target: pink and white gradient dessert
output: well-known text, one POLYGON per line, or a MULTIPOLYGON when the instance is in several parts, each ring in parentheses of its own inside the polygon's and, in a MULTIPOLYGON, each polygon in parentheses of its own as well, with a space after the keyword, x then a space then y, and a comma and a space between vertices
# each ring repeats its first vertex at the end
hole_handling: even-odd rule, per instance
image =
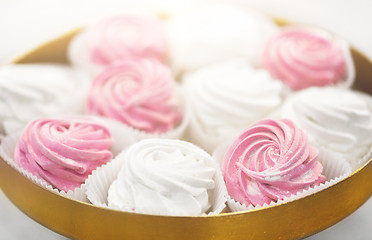
POLYGON ((339 84, 350 86, 354 80, 354 68, 348 44, 343 40, 335 38, 328 33, 322 30, 305 27, 284 27, 268 41, 263 56, 263 64, 271 73, 275 77, 281 80, 287 85, 294 90, 299 90, 313 86, 325 86, 339 84))
POLYGON ((88 117, 66 117, 62 118, 44 118, 35 120, 29 123, 25 129, 16 147, 14 154, 14 159, 22 168, 43 179, 55 187, 66 192, 78 188, 97 167, 111 160, 113 155, 110 150, 113 144, 113 140, 108 129, 93 119, 88 117))
POLYGON ((132 59, 121 63, 117 65, 109 67, 95 78, 93 82, 88 96, 87 111, 92 114, 95 114, 116 120, 136 129, 150 133, 162 133, 172 129, 181 121, 182 115, 176 97, 176 88, 174 80, 168 67, 156 60, 150 59, 132 59))
POLYGON ((229 148, 225 156, 222 169, 228 192, 231 198, 236 201, 247 206, 252 205, 261 205, 282 199, 309 187, 318 185, 326 180, 322 173, 323 167, 317 160, 318 151, 308 144, 306 134, 289 120, 284 119, 280 120, 268 120, 262 120, 252 125, 237 138, 229 148))
POLYGON ((126 15, 120 15, 104 19, 97 23, 88 27, 73 40, 69 48, 69 57, 71 62, 75 65, 95 74, 99 72, 105 67, 129 58, 153 58, 163 62, 166 61, 168 52, 168 42, 160 20, 154 17, 150 17, 126 15))

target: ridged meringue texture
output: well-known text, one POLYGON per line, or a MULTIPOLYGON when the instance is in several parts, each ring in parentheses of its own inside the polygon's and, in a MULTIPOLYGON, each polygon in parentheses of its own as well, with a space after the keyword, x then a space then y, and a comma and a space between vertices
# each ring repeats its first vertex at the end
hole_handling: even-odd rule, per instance
POLYGON ((66 65, 48 64, 18 64, 16 65, 5 65, 0 67, 0 134, 9 134, 21 130, 26 126, 28 122, 36 118, 47 117, 64 114, 77 114, 83 112, 89 78, 84 73, 66 65), (77 93, 76 89, 80 89, 77 93))
POLYGON ((113 144, 113 140, 108 129, 94 119, 87 117, 65 117, 61 118, 43 118, 35 120, 29 123, 25 129, 16 147, 14 154, 14 160, 23 168, 38 177, 43 179, 55 187, 66 192, 73 189, 80 187, 93 170, 112 159, 112 154, 110 149, 113 144))
POLYGON ((135 15, 119 15, 104 19, 88 27, 71 42, 69 49, 69 56, 70 60, 73 64, 82 68, 94 74, 99 72, 103 68, 119 61, 134 58, 153 58, 163 62, 167 60, 168 50, 168 41, 164 30, 161 21, 155 17, 135 15))
POLYGON ((370 96, 354 91, 333 87, 319 88, 313 87, 294 94, 291 98, 287 99, 280 111, 280 117, 289 118, 306 131, 310 142, 316 145, 341 154, 350 162, 352 166, 356 167, 357 161, 361 159, 372 146, 372 100, 370 96))
POLYGON ((238 137, 234 141, 229 148, 225 156, 223 164, 223 172, 228 192, 231 198, 247 206, 251 204, 255 206, 269 203, 297 193, 302 190, 319 184, 325 182, 325 178, 322 174, 323 167, 317 160, 318 151, 308 144, 307 138, 305 132, 294 125, 291 121, 286 119, 276 120, 266 119, 253 124, 238 137))
POLYGON ((347 79, 347 61, 352 61, 345 58, 350 58, 350 50, 346 47, 346 43, 333 37, 325 31, 303 27, 285 27, 268 41, 263 56, 263 63, 266 69, 270 71, 273 76, 281 80, 294 90, 298 90, 313 86, 325 86, 334 85, 347 79))
POLYGON ((125 158, 122 166, 117 178, 111 185, 108 192, 108 206, 112 208, 127 211, 133 211, 139 213, 143 213, 165 215, 190 216, 200 215, 203 213, 207 213, 211 206, 211 200, 209 195, 209 191, 214 189, 215 183, 213 176, 216 174, 216 164, 210 155, 191 143, 179 140, 161 139, 145 139, 133 145, 122 155, 117 155, 125 158))
POLYGON ((178 75, 183 73, 194 70, 205 65, 225 60, 231 58, 241 57, 246 59, 254 65, 260 65, 261 56, 264 49, 265 43, 271 35, 277 31, 277 27, 270 18, 260 13, 250 9, 221 4, 213 4, 191 9, 170 19, 169 18, 168 31, 170 46, 170 59, 172 67, 178 75))
POLYGON ((91 87, 88 98, 87 109, 89 113, 111 118, 128 125, 136 129, 151 133, 157 132, 159 133, 168 131, 178 124, 182 118, 182 114, 179 109, 174 80, 168 67, 156 60, 148 59, 132 59, 107 68, 99 75, 94 80, 91 87))
POLYGON ((192 120, 190 126, 191 140, 196 142, 209 151, 213 150, 220 142, 225 141, 227 137, 232 137, 248 127, 253 122, 263 118, 278 107, 282 103, 283 86, 281 82, 272 78, 265 69, 253 69, 247 61, 240 59, 235 59, 211 65, 201 68, 193 73, 186 75, 183 81, 185 85, 186 94, 192 113, 192 120), (202 139, 202 137, 209 137, 209 139, 202 139))

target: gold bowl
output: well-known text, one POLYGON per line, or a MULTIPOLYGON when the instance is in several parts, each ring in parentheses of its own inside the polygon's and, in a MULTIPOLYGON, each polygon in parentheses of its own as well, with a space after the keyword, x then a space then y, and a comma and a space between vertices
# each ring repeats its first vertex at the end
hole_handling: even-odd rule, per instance
MULTIPOLYGON (((183 217, 159 216, 129 213, 102 208, 66 198, 35 184, 24 177, 0 158, 0 186, 5 195, 21 210, 36 221, 54 231, 71 238, 78 239, 172 239, 215 239, 247 240, 268 239, 299 239, 316 233, 333 225, 353 212, 369 199, 372 194, 372 159, 347 178, 326 189, 300 199, 271 207, 250 211, 231 213, 225 213, 215 216, 183 217)), ((76 29, 54 40, 50 41, 14 60, 14 63, 54 62, 67 63, 66 55, 68 43, 81 29, 76 29)), ((352 48, 352 54, 355 64, 357 76, 353 88, 372 94, 372 63, 363 54, 352 48)), ((279 25, 285 24, 285 21, 277 20, 279 25)))

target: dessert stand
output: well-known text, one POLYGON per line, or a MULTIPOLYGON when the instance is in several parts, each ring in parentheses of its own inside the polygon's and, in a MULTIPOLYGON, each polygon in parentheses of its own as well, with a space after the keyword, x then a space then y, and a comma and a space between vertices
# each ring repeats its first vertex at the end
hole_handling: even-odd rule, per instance
MULTIPOLYGON (((21 210, 37 222, 62 235, 75 239, 215 239, 237 239, 300 239, 323 230, 333 225, 349 215, 362 205, 372 194, 372 159, 347 178, 326 189, 300 199, 274 206, 250 211, 231 213, 225 213, 215 216, 181 217, 147 215, 116 211, 69 199, 39 186, 28 180, 0 158, 0 188, 9 199, 21 210)), ((81 29, 76 29, 58 38, 48 42, 17 58, 12 62, 19 63, 54 62, 67 63, 66 51, 69 42, 81 29)), ((354 48, 352 54, 355 64, 357 74, 354 88, 372 94, 372 62, 354 48)), ((284 20, 276 20, 279 25, 285 24, 284 20)))

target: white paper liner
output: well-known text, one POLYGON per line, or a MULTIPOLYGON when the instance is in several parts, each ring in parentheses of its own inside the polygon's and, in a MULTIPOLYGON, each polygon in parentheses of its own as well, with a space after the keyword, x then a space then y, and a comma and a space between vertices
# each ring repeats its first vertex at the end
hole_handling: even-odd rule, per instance
POLYGON ((97 116, 89 115, 88 116, 93 118, 97 121, 98 121, 103 125, 107 127, 110 132, 113 139, 114 139, 114 143, 111 149, 112 152, 114 157, 116 156, 125 149, 127 148, 138 141, 133 135, 129 128, 124 125, 114 120, 97 116))
POLYGON ((70 190, 68 192, 60 191, 41 178, 35 176, 31 173, 21 167, 15 162, 13 157, 15 148, 19 140, 21 133, 15 133, 6 137, 2 142, 0 146, 0 156, 12 167, 20 173, 25 177, 31 181, 44 188, 68 198, 84 202, 88 202, 88 199, 86 197, 86 188, 85 184, 81 184, 80 188, 76 188, 74 191, 70 190))
POLYGON ((89 201, 94 205, 108 208, 107 195, 108 197, 108 190, 112 183, 117 177, 122 165, 125 158, 122 156, 126 153, 124 151, 119 154, 111 161, 106 164, 99 167, 95 170, 92 173, 87 179, 85 183, 87 187, 86 193, 89 201))
POLYGON ((210 189, 208 195, 211 196, 211 200, 212 204, 210 212, 206 215, 212 216, 210 215, 217 215, 221 213, 226 207, 226 203, 228 194, 225 183, 224 182, 222 173, 221 169, 218 165, 216 162, 216 171, 214 179, 215 181, 215 188, 212 193, 210 189))
MULTIPOLYGON (((87 191, 87 197, 93 205, 108 208, 108 204, 107 199, 108 195, 108 191, 112 183, 117 177, 122 165, 125 160, 124 156, 125 150, 114 159, 110 162, 98 168, 90 175, 86 181, 87 191)), ((223 180, 222 172, 217 163, 213 163, 216 170, 214 178, 215 184, 215 188, 211 190, 208 190, 208 194, 211 200, 211 208, 208 214, 204 213, 201 215, 217 215, 223 211, 226 208, 227 190, 223 180)), ((130 212, 134 212, 141 213, 146 212, 146 214, 155 214, 153 209, 140 208, 136 207, 138 208, 134 211, 128 208, 125 211, 130 212)), ((169 215, 175 216, 178 214, 166 214, 169 215)), ((123 211, 123 209, 115 209, 118 210, 123 211)))
MULTIPOLYGON (((285 198, 276 202, 273 201, 269 204, 257 205, 255 206, 251 205, 247 206, 236 201, 229 196, 227 198, 227 203, 230 210, 234 212, 251 210, 269 207, 296 200, 312 194, 327 188, 339 182, 349 176, 352 172, 350 164, 343 158, 341 154, 336 154, 328 150, 321 148, 323 149, 319 149, 318 160, 322 163, 323 167, 323 174, 326 178, 326 182, 314 187, 309 187, 305 189, 301 190, 296 194, 285 198)), ((217 147, 213 153, 213 157, 222 165, 223 160, 228 149, 232 141, 226 141, 217 147)))

